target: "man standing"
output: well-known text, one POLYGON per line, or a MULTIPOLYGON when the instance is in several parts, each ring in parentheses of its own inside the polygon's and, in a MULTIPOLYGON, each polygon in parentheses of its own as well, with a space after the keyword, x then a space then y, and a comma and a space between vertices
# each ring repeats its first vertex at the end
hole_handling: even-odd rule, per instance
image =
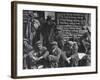
POLYGON ((47 16, 47 17, 46 21, 42 24, 41 29, 41 33, 43 37, 43 45, 45 45, 49 50, 50 45, 49 47, 51 41, 53 41, 54 32, 56 27, 55 22, 53 21, 51 16, 47 16))
POLYGON ((61 50, 62 48, 63 50, 64 44, 64 38, 62 32, 62 30, 60 29, 56 29, 56 31, 54 39, 56 42, 57 40, 58 46, 61 50))

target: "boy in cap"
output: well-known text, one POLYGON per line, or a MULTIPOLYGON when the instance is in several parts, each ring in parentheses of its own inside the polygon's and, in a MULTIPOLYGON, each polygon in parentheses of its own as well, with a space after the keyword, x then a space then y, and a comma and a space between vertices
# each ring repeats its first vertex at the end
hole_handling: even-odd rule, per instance
POLYGON ((38 68, 43 68, 48 67, 48 62, 47 58, 49 54, 49 53, 46 47, 43 47, 42 42, 41 41, 37 41, 39 42, 36 42, 35 46, 36 44, 36 46, 33 51, 30 52, 30 55, 33 60, 33 65, 34 65, 38 68))
POLYGON ((57 68, 59 63, 59 61, 61 54, 61 50, 58 46, 57 42, 53 41, 55 42, 51 42, 52 48, 51 52, 49 56, 50 67, 57 68))

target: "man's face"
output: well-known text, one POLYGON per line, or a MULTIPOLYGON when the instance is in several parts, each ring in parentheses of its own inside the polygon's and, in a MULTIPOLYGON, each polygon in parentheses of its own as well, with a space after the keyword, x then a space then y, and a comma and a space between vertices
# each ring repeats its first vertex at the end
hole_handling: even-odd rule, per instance
POLYGON ((82 30, 85 32, 87 32, 87 27, 85 26, 83 26, 82 30))
POLYGON ((37 46, 40 51, 42 48, 42 44, 38 44, 37 46))
POLYGON ((38 20, 34 19, 34 25, 35 29, 39 29, 37 28, 40 26, 40 22, 38 20))
POLYGON ((73 46, 73 51, 76 53, 78 51, 78 47, 77 43, 74 43, 73 46))
POLYGON ((72 44, 68 43, 70 44, 67 45, 70 51, 72 48, 72 44))
POLYGON ((60 30, 58 30, 57 33, 58 34, 62 33, 62 31, 60 30))

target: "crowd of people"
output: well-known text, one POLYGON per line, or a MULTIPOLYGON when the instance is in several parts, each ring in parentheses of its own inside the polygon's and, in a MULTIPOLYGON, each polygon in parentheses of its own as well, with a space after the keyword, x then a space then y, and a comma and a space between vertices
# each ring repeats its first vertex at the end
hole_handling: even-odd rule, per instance
POLYGON ((23 47, 23 68, 26 69, 34 69, 47 68, 51 68, 68 67, 85 66, 89 66, 91 63, 91 33, 88 26, 83 27, 84 33, 80 38, 76 38, 78 37, 73 35, 72 38, 68 39, 65 42, 64 37, 62 31, 62 30, 57 27, 55 21, 51 19, 53 18, 51 16, 47 16, 47 18, 44 22, 42 18, 40 19, 39 20, 38 15, 35 11, 35 13, 30 13, 28 16, 28 21, 26 25, 27 25, 24 32, 23 47), (80 60, 78 53, 83 53, 85 54, 80 60))

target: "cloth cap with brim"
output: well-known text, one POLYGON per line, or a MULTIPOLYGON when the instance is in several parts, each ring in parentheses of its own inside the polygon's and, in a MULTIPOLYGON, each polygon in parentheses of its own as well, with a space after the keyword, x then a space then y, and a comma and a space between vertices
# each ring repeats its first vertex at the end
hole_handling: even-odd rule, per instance
POLYGON ((29 40, 25 38, 22 40, 27 41, 29 40))
POLYGON ((50 43, 52 44, 50 45, 57 45, 57 42, 55 41, 50 43))
POLYGON ((37 40, 36 45, 42 44, 42 41, 38 41, 37 40))
POLYGON ((50 20, 52 20, 52 16, 48 15, 47 17, 47 21, 50 20))
POLYGON ((55 29, 58 31, 61 31, 61 29, 59 28, 55 29))
POLYGON ((70 45, 73 45, 75 43, 71 41, 68 41, 69 46, 70 45))

